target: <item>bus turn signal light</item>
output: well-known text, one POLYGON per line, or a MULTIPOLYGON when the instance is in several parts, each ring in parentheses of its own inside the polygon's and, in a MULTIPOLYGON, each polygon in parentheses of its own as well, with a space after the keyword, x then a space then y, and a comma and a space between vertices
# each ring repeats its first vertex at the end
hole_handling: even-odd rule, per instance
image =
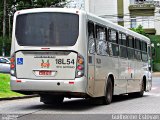
POLYGON ((79 64, 83 64, 83 62, 84 62, 82 58, 79 58, 78 61, 79 64))

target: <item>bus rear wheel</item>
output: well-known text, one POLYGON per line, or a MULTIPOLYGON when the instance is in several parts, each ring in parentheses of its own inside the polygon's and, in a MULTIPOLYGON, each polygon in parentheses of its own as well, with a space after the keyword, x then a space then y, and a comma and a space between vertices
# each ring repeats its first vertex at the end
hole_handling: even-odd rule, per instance
POLYGON ((105 95, 103 99, 104 102, 103 103, 107 105, 111 103, 112 102, 113 92, 113 85, 111 79, 112 78, 108 78, 106 86, 106 91, 105 95))
POLYGON ((48 95, 44 94, 46 95, 42 94, 44 95, 40 95, 40 101, 44 103, 44 104, 53 105, 62 104, 64 99, 64 97, 62 96, 58 96, 48 95))

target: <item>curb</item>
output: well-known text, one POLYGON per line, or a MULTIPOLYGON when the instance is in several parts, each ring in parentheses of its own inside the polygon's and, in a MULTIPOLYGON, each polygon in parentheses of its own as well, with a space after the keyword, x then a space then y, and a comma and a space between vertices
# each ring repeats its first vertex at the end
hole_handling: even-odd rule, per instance
POLYGON ((39 95, 35 95, 37 94, 33 95, 29 95, 17 97, 13 97, 5 98, 0 98, 0 101, 6 100, 10 100, 23 99, 36 97, 39 97, 39 95))
POLYGON ((154 77, 160 77, 160 72, 153 72, 152 75, 154 77))

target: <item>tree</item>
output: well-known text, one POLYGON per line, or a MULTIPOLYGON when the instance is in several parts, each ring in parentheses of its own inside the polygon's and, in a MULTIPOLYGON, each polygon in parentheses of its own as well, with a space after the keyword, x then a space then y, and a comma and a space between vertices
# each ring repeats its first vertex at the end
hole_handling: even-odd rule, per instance
POLYGON ((16 0, 16 2, 14 2, 14 6, 15 5, 17 10, 24 9, 32 8, 43 7, 53 7, 51 6, 60 7, 64 7, 64 6, 66 2, 66 0, 16 0))
MULTIPOLYGON (((6 0, 7 1, 6 8, 6 33, 8 36, 9 32, 9 28, 8 30, 9 26, 8 27, 9 23, 9 14, 12 19, 13 17, 13 15, 16 10, 27 9, 31 8, 46 7, 65 7, 63 6, 67 3, 66 0, 6 0)), ((4 0, 0 0, 0 36, 2 36, 2 32, 3 26, 2 27, 3 23, 2 25, 3 21, 3 5, 4 7, 3 2, 4 0)), ((11 18, 11 22, 12 24, 12 20, 11 18)))
POLYGON ((129 30, 131 30, 138 33, 143 35, 147 37, 149 36, 145 33, 145 32, 142 25, 140 25, 136 28, 132 28, 129 30))

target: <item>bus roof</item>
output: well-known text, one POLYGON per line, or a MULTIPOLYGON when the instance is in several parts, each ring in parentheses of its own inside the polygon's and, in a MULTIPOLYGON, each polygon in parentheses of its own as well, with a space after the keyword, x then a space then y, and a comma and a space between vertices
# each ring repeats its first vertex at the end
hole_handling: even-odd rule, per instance
POLYGON ((93 20, 93 21, 101 24, 112 28, 127 34, 142 40, 148 42, 146 43, 150 44, 150 39, 142 35, 128 29, 114 23, 110 21, 103 18, 97 16, 93 14, 89 13, 88 12, 73 8, 34 8, 32 9, 27 9, 18 11, 15 13, 16 15, 23 14, 31 13, 42 12, 56 12, 71 13, 79 14, 80 13, 85 14, 87 15, 89 20, 93 20))
POLYGON ((80 11, 81 10, 70 8, 34 8, 32 9, 28 9, 20 10, 15 13, 20 14, 25 14, 30 13, 43 12, 57 12, 70 13, 79 13, 80 11))

